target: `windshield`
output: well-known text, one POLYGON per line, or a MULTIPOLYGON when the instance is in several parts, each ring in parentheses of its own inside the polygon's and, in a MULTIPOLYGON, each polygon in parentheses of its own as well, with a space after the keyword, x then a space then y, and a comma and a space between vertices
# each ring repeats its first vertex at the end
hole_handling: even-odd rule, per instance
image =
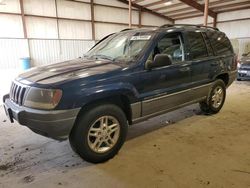
POLYGON ((108 59, 113 61, 118 60, 122 60, 126 62, 134 60, 139 56, 141 52, 145 47, 148 43, 152 37, 152 33, 146 32, 133 32, 129 31, 131 32, 122 32, 112 35, 103 41, 98 44, 85 55, 85 57, 90 58, 97 58, 108 59))

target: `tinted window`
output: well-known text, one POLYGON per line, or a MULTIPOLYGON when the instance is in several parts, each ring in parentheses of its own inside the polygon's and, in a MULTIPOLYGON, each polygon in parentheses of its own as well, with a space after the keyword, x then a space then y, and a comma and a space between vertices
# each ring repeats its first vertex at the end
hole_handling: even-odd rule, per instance
POLYGON ((149 59, 149 60, 153 60, 156 54, 167 54, 171 59, 173 63, 181 61, 185 60, 184 59, 184 52, 183 45, 181 37, 181 35, 177 34, 169 34, 164 37, 159 41, 154 49, 151 53, 149 59))
POLYGON ((229 40, 224 34, 218 33, 212 32, 214 33, 210 32, 212 33, 208 33, 209 40, 210 40, 215 53, 215 54, 219 55, 223 55, 232 54, 232 48, 231 44, 229 40))
POLYGON ((206 45, 205 45, 203 37, 201 33, 199 32, 188 32, 187 35, 189 43, 190 52, 190 56, 192 59, 196 59, 206 57, 208 56, 207 51, 206 45))

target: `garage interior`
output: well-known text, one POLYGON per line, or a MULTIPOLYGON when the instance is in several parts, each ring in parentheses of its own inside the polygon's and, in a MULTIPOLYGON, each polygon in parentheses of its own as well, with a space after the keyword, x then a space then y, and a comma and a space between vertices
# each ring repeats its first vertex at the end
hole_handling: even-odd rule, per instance
POLYGON ((246 53, 250 53, 250 0, 127 0, 0 0, 0 78, 1 82, 0 97, 0 188, 21 187, 140 187, 230 187, 242 188, 250 187, 250 155, 249 150, 250 136, 250 81, 235 81, 227 91, 227 98, 224 106, 220 113, 212 116, 206 116, 201 113, 198 105, 192 105, 160 116, 129 127, 128 137, 123 147, 116 157, 103 164, 92 164, 84 161, 71 150, 68 141, 60 142, 35 134, 27 128, 16 123, 11 124, 5 114, 2 103, 2 98, 4 94, 8 93, 12 80, 23 71, 21 58, 30 58, 30 67, 47 65, 80 57, 85 53, 97 42, 109 34, 129 28, 154 28, 166 24, 186 24, 205 25, 217 28, 228 36, 239 59, 246 53))

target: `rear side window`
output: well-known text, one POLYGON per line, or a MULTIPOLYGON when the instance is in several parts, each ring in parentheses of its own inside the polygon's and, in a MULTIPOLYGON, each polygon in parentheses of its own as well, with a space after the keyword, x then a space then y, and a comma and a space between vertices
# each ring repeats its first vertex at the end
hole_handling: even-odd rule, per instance
POLYGON ((187 35, 189 43, 190 55, 191 59, 196 59, 206 57, 208 56, 206 45, 205 45, 203 37, 201 33, 199 32, 188 32, 187 35))
POLYGON ((212 46, 216 55, 225 55, 232 54, 233 52, 232 47, 230 41, 226 36, 225 34, 217 33, 211 33, 213 32, 209 33, 208 32, 208 36, 212 46))

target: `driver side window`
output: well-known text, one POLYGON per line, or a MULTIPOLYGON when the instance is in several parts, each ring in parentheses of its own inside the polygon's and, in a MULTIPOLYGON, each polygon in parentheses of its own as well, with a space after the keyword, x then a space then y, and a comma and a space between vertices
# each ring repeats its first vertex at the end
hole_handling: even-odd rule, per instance
POLYGON ((184 61, 184 51, 182 39, 180 34, 169 34, 160 39, 160 40, 155 47, 151 53, 148 59, 153 61, 155 55, 160 54, 167 54, 170 58, 172 61, 172 63, 177 63, 183 61, 184 61))

